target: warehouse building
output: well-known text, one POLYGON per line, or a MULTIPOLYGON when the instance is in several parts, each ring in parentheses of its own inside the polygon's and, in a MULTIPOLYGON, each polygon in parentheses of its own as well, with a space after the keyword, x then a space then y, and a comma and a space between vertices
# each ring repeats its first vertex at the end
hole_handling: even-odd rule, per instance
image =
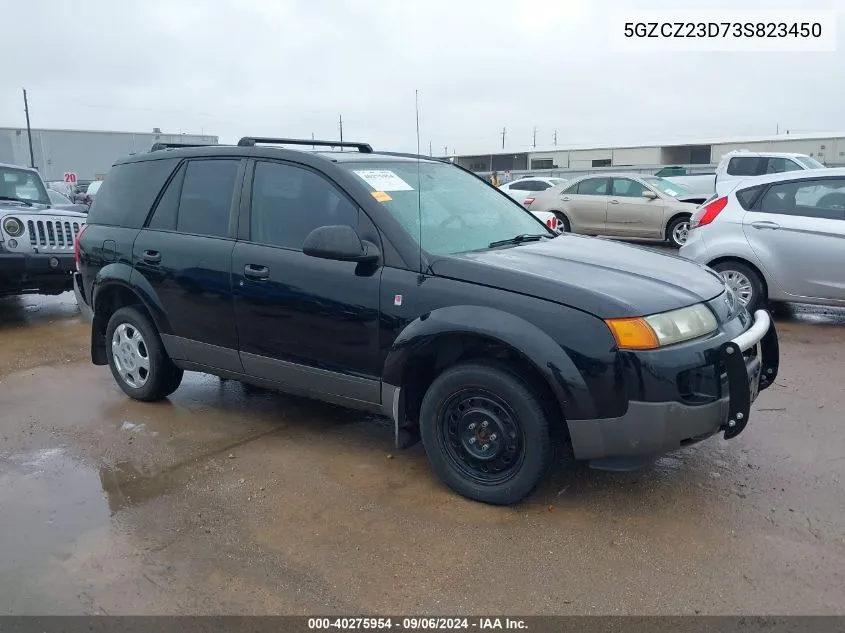
POLYGON ((645 145, 610 147, 580 146, 537 149, 521 152, 501 152, 486 154, 452 156, 453 161, 473 171, 487 173, 492 172, 561 169, 579 170, 604 167, 643 168, 676 165, 710 167, 718 163, 722 155, 734 150, 790 152, 808 154, 828 166, 845 166, 845 134, 824 134, 802 135, 788 133, 769 137, 753 137, 729 139, 715 139, 692 142, 675 142, 645 145))
MULTIPOLYGON (((218 137, 206 135, 166 134, 157 129, 150 133, 56 129, 31 129, 32 164, 38 169, 45 181, 60 181, 67 172, 76 173, 78 180, 95 180, 103 177, 118 158, 131 154, 149 151, 153 144, 158 142, 171 143, 218 144, 218 137)), ((29 139, 26 128, 6 128, 0 128, 0 163, 30 166, 31 160, 29 139)))

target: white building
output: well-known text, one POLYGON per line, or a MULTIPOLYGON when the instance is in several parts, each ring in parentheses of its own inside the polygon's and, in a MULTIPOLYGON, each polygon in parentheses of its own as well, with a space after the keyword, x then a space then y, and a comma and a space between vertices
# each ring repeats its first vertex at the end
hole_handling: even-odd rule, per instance
POLYGON ((674 142, 612 147, 578 146, 546 148, 520 152, 506 151, 487 154, 464 155, 453 157, 454 161, 476 172, 541 170, 548 169, 569 169, 578 170, 603 167, 644 168, 677 165, 706 167, 716 165, 723 154, 733 150, 793 152, 808 154, 828 166, 845 166, 845 133, 827 133, 823 134, 781 134, 776 136, 702 140, 693 142, 674 142))
MULTIPOLYGON (((38 169, 45 181, 62 180, 65 172, 75 172, 79 180, 93 180, 103 177, 118 158, 130 154, 149 151, 154 143, 218 144, 218 137, 206 135, 168 134, 157 131, 149 133, 56 129, 32 129, 32 154, 34 158, 34 166, 38 169)), ((0 163, 31 166, 29 139, 26 128, 0 127, 0 163)))

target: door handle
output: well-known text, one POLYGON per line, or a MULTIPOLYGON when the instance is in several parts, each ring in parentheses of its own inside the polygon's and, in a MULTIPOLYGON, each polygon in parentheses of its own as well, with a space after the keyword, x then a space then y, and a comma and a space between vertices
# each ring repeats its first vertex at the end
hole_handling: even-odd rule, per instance
POLYGON ((611 204, 619 204, 619 201, 617 200, 609 200, 608 203, 611 204))
POLYGON ((561 198, 563 199, 561 200, 565 201, 569 201, 571 197, 565 196, 561 198))
POLYGON ((247 264, 244 268, 244 276, 253 280, 265 280, 269 278, 270 274, 269 267, 251 264, 247 264))
POLYGON ((144 250, 142 256, 143 260, 148 263, 153 264, 157 264, 161 262, 162 257, 160 252, 152 250, 144 250))
POLYGON ((770 229, 775 230, 780 228, 780 225, 778 223, 769 221, 755 221, 751 223, 751 226, 757 229, 770 229))

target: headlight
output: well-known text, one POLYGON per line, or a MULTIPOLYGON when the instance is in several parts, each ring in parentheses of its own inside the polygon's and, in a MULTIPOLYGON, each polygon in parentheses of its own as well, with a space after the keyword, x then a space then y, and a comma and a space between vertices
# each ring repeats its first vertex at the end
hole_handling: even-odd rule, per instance
POLYGON ((3 228, 5 232, 9 235, 13 237, 18 237, 23 234, 24 228, 22 222, 18 219, 14 217, 6 217, 3 222, 3 228))
POLYGON ((693 339, 712 333, 718 326, 715 316, 705 304, 697 304, 688 307, 640 318, 609 319, 605 321, 613 334, 620 349, 653 349, 693 339))

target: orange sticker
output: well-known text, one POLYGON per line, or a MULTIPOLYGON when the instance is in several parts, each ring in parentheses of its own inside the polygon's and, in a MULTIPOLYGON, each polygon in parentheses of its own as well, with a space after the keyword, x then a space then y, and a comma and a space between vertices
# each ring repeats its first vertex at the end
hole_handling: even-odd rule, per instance
POLYGON ((382 202, 387 202, 392 200, 392 197, 386 193, 381 191, 375 191, 371 194, 377 201, 382 202))

